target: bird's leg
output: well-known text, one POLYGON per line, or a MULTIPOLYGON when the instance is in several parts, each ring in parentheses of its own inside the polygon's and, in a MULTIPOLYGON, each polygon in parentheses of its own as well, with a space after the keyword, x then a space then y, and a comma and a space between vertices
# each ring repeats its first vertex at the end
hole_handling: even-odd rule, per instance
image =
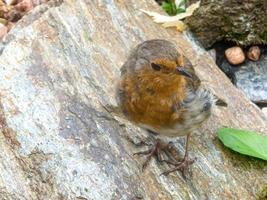
POLYGON ((173 164, 173 165, 177 164, 177 160, 179 160, 178 154, 176 153, 178 153, 176 148, 173 143, 174 142, 169 142, 167 146, 165 146, 167 147, 163 149, 164 152, 168 158, 168 160, 164 159, 159 161, 164 162, 165 162, 169 164, 173 164))
POLYGON ((188 152, 189 140, 190 134, 188 134, 186 139, 185 154, 182 160, 178 162, 175 162, 171 160, 165 160, 166 163, 170 164, 175 166, 175 167, 169 170, 162 173, 163 175, 167 175, 172 172, 177 171, 181 171, 183 176, 185 177, 185 170, 187 169, 189 165, 193 164, 195 160, 193 159, 189 159, 188 156, 188 152))
POLYGON ((153 156, 156 156, 157 160, 160 161, 161 161, 160 151, 166 148, 169 145, 164 144, 160 139, 156 139, 152 147, 148 150, 134 153, 134 155, 147 155, 146 161, 144 162, 142 166, 142 170, 144 170, 153 156))

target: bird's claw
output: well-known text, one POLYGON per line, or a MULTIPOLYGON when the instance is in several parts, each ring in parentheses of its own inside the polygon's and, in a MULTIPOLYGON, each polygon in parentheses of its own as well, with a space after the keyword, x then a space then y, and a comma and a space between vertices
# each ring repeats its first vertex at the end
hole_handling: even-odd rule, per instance
POLYGON ((164 147, 164 146, 160 140, 158 139, 157 139, 151 148, 145 151, 142 151, 134 153, 133 155, 147 155, 146 161, 142 164, 142 171, 144 171, 144 170, 147 166, 149 162, 153 156, 156 156, 157 160, 160 162, 162 161, 161 157, 160 152, 164 147))
POLYGON ((194 163, 196 159, 192 159, 184 158, 183 160, 178 162, 174 162, 169 160, 164 160, 164 162, 168 163, 166 164, 174 165, 175 167, 166 171, 162 173, 161 174, 161 175, 165 175, 166 176, 173 172, 178 171, 180 171, 181 172, 183 177, 186 178, 185 173, 190 165, 194 163))
POLYGON ((162 143, 158 138, 149 150, 134 153, 133 155, 147 155, 147 157, 145 161, 142 165, 142 172, 145 169, 153 156, 156 156, 157 160, 162 163, 164 162, 170 165, 174 166, 174 168, 172 168, 162 173, 161 175, 167 175, 175 171, 181 171, 182 174, 184 178, 186 178, 185 173, 189 166, 194 163, 195 159, 188 159, 188 157, 187 152, 185 156, 182 160, 178 160, 174 154, 178 152, 177 151, 173 143, 171 142, 167 144, 168 145, 162 143), (160 151, 163 151, 169 159, 168 160, 164 159, 162 159, 160 151))

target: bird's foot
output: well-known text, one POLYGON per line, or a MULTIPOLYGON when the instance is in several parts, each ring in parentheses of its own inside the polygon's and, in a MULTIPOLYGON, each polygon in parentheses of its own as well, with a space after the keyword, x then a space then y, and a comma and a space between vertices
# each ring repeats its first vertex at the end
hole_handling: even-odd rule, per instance
POLYGON ((183 177, 186 178, 185 172, 188 170, 189 166, 193 164, 195 161, 195 159, 190 159, 187 157, 186 157, 184 158, 180 161, 176 162, 169 160, 164 160, 164 162, 168 163, 166 164, 174 165, 175 167, 166 171, 161 174, 162 175, 167 175, 171 173, 176 171, 180 171, 181 172, 183 177))
POLYGON ((147 155, 146 161, 143 163, 142 168, 142 172, 145 169, 153 156, 156 156, 157 160, 160 162, 164 161, 161 158, 160 152, 165 149, 168 148, 169 143, 168 145, 167 143, 167 145, 160 140, 161 139, 156 139, 156 140, 150 149, 146 150, 147 151, 142 151, 134 153, 133 155, 147 155))

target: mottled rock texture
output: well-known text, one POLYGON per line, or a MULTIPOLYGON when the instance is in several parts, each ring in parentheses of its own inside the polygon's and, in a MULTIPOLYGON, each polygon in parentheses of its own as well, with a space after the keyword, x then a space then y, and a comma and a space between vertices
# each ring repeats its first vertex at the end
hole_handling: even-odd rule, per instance
POLYGON ((250 98, 253 102, 264 103, 267 105, 267 66, 266 68, 267 62, 267 54, 266 54, 261 57, 261 59, 256 62, 251 61, 247 61, 245 64, 241 64, 239 68, 237 69, 235 73, 237 82, 236 83, 237 87, 244 91, 244 92, 248 98, 250 98))
MULTIPOLYGON (((253 199, 266 183, 267 166, 266 162, 237 154, 223 147, 216 137, 216 128, 223 126, 245 128, 259 131, 266 135, 266 121, 262 112, 239 92, 216 66, 208 54, 186 37, 173 30, 167 30, 156 24, 138 9, 160 10, 153 0, 131 0, 127 1, 111 0, 64 0, 37 7, 21 20, 8 34, 1 46, 0 65, 1 121, 0 150, 0 199, 25 199, 29 200, 44 199, 88 199, 93 200, 130 199, 178 199, 253 199), (192 167, 192 178, 185 181, 178 172, 167 177, 158 175, 169 167, 157 164, 154 159, 147 171, 141 172, 141 164, 144 158, 134 157, 132 153, 142 149, 142 140, 147 138, 146 132, 129 123, 128 121, 109 112, 107 108, 117 105, 114 96, 116 82, 119 76, 119 69, 134 46, 142 41, 154 38, 171 38, 176 41, 179 48, 192 62, 197 73, 205 86, 213 89, 216 94, 228 102, 228 108, 215 109, 210 120, 193 135, 190 150, 190 157, 197 157, 197 161, 192 167)), ((183 139, 177 139, 176 147, 183 152, 183 139)))
POLYGON ((210 47, 217 41, 225 40, 232 41, 240 45, 244 45, 244 46, 256 44, 267 44, 267 0, 201 0, 200 6, 194 13, 191 17, 187 18, 187 23, 190 29, 203 45, 206 49, 210 47))

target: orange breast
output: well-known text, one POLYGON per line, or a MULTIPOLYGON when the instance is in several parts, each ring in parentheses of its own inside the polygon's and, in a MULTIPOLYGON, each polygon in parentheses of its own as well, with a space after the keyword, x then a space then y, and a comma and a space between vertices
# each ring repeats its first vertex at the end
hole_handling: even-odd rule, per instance
POLYGON ((145 124, 151 126, 155 128, 164 127, 170 127, 176 122, 180 120, 180 116, 183 111, 180 107, 180 105, 184 98, 185 80, 183 77, 175 75, 165 74, 148 71, 144 70, 136 74, 125 75, 121 83, 121 88, 123 95, 122 102, 121 102, 123 110, 130 119, 135 122, 145 124))

